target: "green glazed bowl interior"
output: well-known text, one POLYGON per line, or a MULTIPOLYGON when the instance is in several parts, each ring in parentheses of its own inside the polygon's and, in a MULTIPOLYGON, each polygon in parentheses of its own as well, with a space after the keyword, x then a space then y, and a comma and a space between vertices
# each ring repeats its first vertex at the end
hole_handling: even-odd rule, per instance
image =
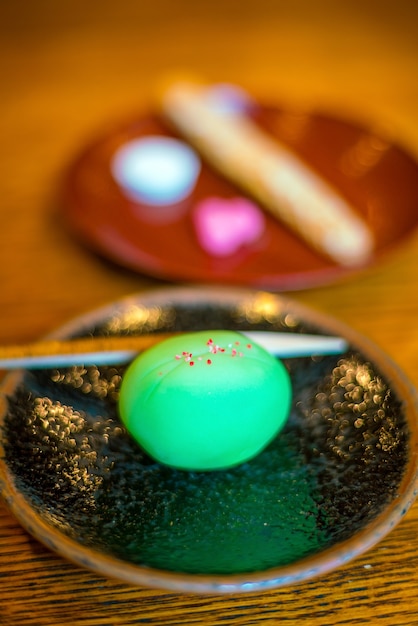
POLYGON ((189 472, 172 469, 154 462, 131 439, 118 418, 117 399, 124 366, 108 366, 25 371, 6 376, 1 387, 0 488, 5 501, 25 529, 51 549, 79 565, 104 575, 136 585, 199 593, 242 593, 293 584, 332 571, 376 544, 401 520, 417 494, 417 405, 415 392, 400 371, 374 346, 345 327, 277 295, 249 290, 189 287, 165 289, 139 294, 76 320, 52 336, 57 337, 213 329, 256 330, 296 333, 338 334, 348 340, 348 350, 341 355, 284 359, 293 384, 293 408, 284 430, 259 456, 235 468, 216 472, 189 472))

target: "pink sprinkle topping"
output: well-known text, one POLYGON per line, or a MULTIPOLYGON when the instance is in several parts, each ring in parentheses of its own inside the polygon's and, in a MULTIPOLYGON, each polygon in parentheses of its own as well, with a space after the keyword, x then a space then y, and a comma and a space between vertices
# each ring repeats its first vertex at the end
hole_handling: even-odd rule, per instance
MULTIPOLYGON (((234 357, 238 356, 240 357, 244 356, 242 351, 238 351, 235 346, 240 346, 241 342, 237 340, 233 344, 229 343, 226 348, 214 343, 213 339, 209 338, 206 343, 208 347, 209 353, 214 354, 223 353, 227 353, 234 357)), ((195 365, 195 361, 191 359, 193 356, 191 352, 186 351, 182 351, 180 354, 176 354, 174 358, 177 360, 182 360, 187 363, 191 366, 195 365)), ((211 365, 212 361, 209 357, 206 361, 207 365, 211 365)), ((204 357, 202 356, 197 356, 197 361, 202 361, 204 357)), ((250 349, 253 345, 249 343, 245 346, 250 349)))

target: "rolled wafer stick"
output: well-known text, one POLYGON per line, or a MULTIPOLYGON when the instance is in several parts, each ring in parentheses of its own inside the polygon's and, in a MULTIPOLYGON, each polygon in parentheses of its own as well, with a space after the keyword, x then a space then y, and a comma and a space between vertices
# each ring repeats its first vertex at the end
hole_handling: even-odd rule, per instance
POLYGON ((288 149, 259 128, 246 116, 238 112, 228 113, 212 106, 203 88, 187 82, 178 82, 166 89, 161 98, 161 108, 164 116, 201 155, 223 175, 248 193, 277 218, 288 226, 317 251, 341 265, 348 266, 364 264, 373 254, 373 236, 367 225, 333 187, 306 165, 288 149))

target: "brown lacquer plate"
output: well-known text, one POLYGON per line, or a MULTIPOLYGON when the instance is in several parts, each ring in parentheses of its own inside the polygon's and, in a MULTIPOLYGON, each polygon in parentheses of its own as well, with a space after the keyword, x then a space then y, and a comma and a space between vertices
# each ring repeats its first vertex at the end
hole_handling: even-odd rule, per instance
POLYGON ((340 335, 348 342, 343 354, 314 357, 284 359, 292 381, 293 403, 285 428, 265 450, 249 462, 221 472, 187 472, 170 468, 153 461, 132 441, 119 420, 117 404, 123 368, 108 366, 26 371, 7 375, 2 384, 0 398, 0 489, 6 503, 27 531, 57 553, 81 566, 131 584, 200 593, 243 593, 294 584, 326 573, 350 561, 377 543, 403 518, 417 494, 418 446, 417 396, 401 372, 381 352, 351 330, 276 295, 239 289, 189 288, 160 290, 132 297, 78 319, 53 335, 57 337, 213 329, 217 328, 340 335))
MULTIPOLYGON (((127 197, 111 173, 111 163, 117 149, 134 139, 156 136, 176 137, 157 115, 150 114, 131 119, 111 128, 86 147, 72 164, 64 185, 64 212, 76 235, 99 254, 135 271, 162 279, 262 287, 270 289, 293 290, 315 286, 335 281, 353 271, 321 257, 270 215, 265 214, 266 226, 262 236, 222 258, 208 254, 199 243, 192 218, 194 207, 205 198, 213 197, 229 199, 243 194, 204 162, 195 187, 186 198, 175 204, 157 209, 127 197)), ((376 244, 375 254, 368 264, 373 264, 389 251, 403 243, 418 224, 418 165, 406 151, 374 130, 353 122, 317 112, 303 113, 282 108, 253 103, 247 112, 254 122, 289 148, 336 189, 364 217, 374 236, 376 244)))

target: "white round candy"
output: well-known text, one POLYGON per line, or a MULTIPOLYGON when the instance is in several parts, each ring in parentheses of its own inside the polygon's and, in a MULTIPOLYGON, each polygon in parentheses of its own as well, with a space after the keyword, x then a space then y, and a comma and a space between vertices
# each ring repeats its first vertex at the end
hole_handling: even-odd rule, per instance
POLYGON ((201 167, 200 160, 194 150, 184 143, 178 140, 162 136, 150 136, 130 141, 117 150, 112 160, 111 166, 112 174, 127 196, 136 201, 151 205, 162 206, 179 202, 189 195, 195 186, 201 167))

